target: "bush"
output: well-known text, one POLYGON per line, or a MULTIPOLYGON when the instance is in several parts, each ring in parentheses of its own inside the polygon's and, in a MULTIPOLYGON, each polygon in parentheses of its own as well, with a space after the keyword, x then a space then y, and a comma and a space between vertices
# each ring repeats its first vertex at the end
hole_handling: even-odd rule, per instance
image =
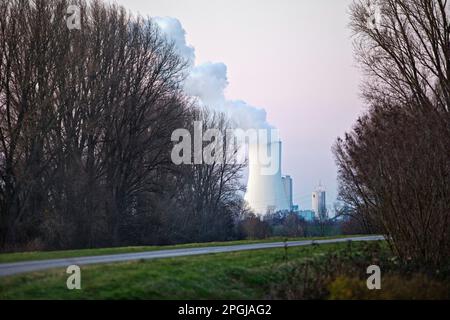
POLYGON ((338 277, 328 285, 328 290, 330 292, 329 299, 366 299, 389 300, 417 300, 450 299, 450 285, 431 279, 427 276, 422 274, 415 274, 410 277, 407 277, 396 274, 382 277, 382 288, 379 290, 368 290, 366 286, 366 279, 343 277, 338 277))
POLYGON ((311 299, 448 299, 450 291, 450 275, 448 271, 439 270, 432 274, 421 272, 420 267, 410 264, 404 264, 395 256, 391 253, 385 242, 363 243, 352 244, 350 241, 347 248, 324 254, 320 252, 320 246, 312 247, 313 252, 310 258, 299 261, 291 261, 284 264, 275 271, 279 278, 279 282, 271 288, 271 298, 296 300, 311 299), (369 290, 366 285, 368 276, 366 270, 369 265, 378 265, 381 270, 381 290, 369 290))
POLYGON ((253 214, 249 214, 241 220, 238 225, 238 232, 243 238, 248 239, 263 239, 269 237, 271 234, 270 226, 264 221, 263 221, 257 216, 253 214))

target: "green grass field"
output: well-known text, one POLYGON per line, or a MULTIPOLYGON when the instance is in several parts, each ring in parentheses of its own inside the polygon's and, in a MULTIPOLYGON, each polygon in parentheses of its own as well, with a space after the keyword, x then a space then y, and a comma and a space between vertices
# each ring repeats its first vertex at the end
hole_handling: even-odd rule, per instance
MULTIPOLYGON (((109 264, 81 266, 81 290, 67 290, 66 285, 67 275, 64 268, 0 278, 0 299, 264 299, 269 297, 272 285, 276 284, 282 275, 277 270, 286 263, 299 260, 334 251, 347 245, 344 243, 287 248, 287 262, 284 248, 213 254, 199 256, 183 257, 109 264)), ((354 243, 355 248, 362 245, 362 243, 354 243)))
POLYGON ((193 243, 167 246, 141 246, 127 247, 105 248, 86 249, 74 250, 48 251, 17 252, 15 253, 4 253, 0 254, 0 263, 14 262, 51 259, 66 258, 88 256, 130 253, 159 250, 168 249, 174 249, 200 247, 247 244, 284 241, 286 239, 290 241, 301 240, 312 240, 334 238, 354 237, 358 235, 352 235, 350 236, 311 237, 307 238, 286 238, 278 237, 261 240, 246 240, 223 242, 193 243))

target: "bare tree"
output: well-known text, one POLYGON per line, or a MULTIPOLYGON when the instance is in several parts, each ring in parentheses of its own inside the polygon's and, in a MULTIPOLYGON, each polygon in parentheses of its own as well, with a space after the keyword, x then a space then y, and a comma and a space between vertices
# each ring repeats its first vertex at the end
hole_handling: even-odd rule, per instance
POLYGON ((449 84, 450 72, 450 13, 448 0, 357 0, 351 7, 351 26, 355 36, 355 47, 357 56, 368 77, 363 92, 368 101, 374 100, 383 100, 397 104, 422 109, 426 112, 433 111, 441 111, 444 116, 448 118, 450 99, 450 88, 449 84))
MULTIPOLYGON (((179 177, 181 189, 178 196, 185 209, 185 215, 181 216, 180 225, 186 226, 183 236, 198 241, 210 241, 218 238, 222 240, 229 239, 233 233, 235 217, 243 210, 242 194, 244 190, 241 180, 241 172, 247 163, 240 163, 236 156, 239 149, 228 149, 228 143, 232 143, 231 138, 226 135, 227 130, 233 127, 224 115, 204 109, 197 109, 192 112, 193 119, 202 123, 202 130, 205 131, 210 128, 216 129, 223 134, 223 141, 217 141, 203 142, 203 148, 212 142, 216 143, 217 149, 222 149, 221 156, 210 163, 186 165, 179 168, 182 173, 179 177)), ((191 122, 186 124, 193 134, 194 129, 191 122)))
POLYGON ((339 171, 339 196, 346 205, 349 213, 369 229, 387 234, 387 240, 395 252, 405 261, 413 260, 426 266, 438 266, 448 262, 450 250, 450 205, 450 133, 449 102, 450 48, 448 3, 444 0, 423 1, 419 0, 381 0, 376 2, 381 14, 373 24, 373 8, 368 0, 355 1, 351 9, 352 27, 355 33, 357 55, 366 74, 363 93, 370 107, 366 115, 359 119, 352 132, 337 141, 334 150, 339 171))
POLYGON ((230 159, 211 164, 176 166, 171 159, 171 133, 178 128, 192 128, 193 121, 202 120, 206 128, 216 128, 224 132, 230 125, 225 117, 198 109, 183 92, 181 85, 186 75, 187 62, 177 54, 174 45, 165 38, 152 20, 132 15, 123 8, 97 0, 86 2, 82 0, 5 0, 0 3, 0 249, 29 248, 66 248, 229 239, 235 235, 236 216, 244 210, 240 172, 244 165, 230 159), (81 13, 81 30, 70 30, 66 25, 65 17, 68 5, 78 5, 81 13))

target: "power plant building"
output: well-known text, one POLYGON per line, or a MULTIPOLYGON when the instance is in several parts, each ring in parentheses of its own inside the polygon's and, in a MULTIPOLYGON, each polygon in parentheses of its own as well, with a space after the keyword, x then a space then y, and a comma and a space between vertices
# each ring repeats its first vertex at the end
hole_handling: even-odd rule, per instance
POLYGON ((312 210, 300 210, 298 211, 297 212, 298 216, 302 218, 307 221, 311 221, 315 220, 316 216, 315 217, 315 212, 312 210))
POLYGON ((293 202, 293 185, 292 178, 288 175, 284 176, 283 175, 282 180, 284 189, 288 202, 290 210, 293 210, 294 205, 293 202))
POLYGON ((324 191, 320 185, 317 190, 312 193, 312 209, 314 212, 317 218, 323 218, 327 216, 326 201, 326 194, 325 189, 324 191))
POLYGON ((252 210, 259 215, 264 215, 268 213, 283 211, 295 212, 307 221, 311 221, 317 218, 323 218, 327 216, 326 201, 326 194, 320 185, 316 191, 312 193, 312 210, 301 210, 294 204, 293 197, 293 179, 288 175, 283 176, 281 168, 282 158, 282 144, 280 140, 263 145, 262 151, 258 144, 249 145, 248 149, 249 173, 246 193, 244 198, 252 210), (260 158, 263 153, 270 153, 271 164, 264 163, 260 158), (267 170, 270 165, 275 170, 267 170))
POLYGON ((244 198, 255 213, 262 215, 272 212, 281 211, 289 211, 293 208, 292 185, 292 180, 290 176, 282 177, 281 164, 281 160, 282 144, 279 140, 268 144, 261 149, 257 144, 249 145, 249 176, 247 186, 247 191, 244 198), (271 150, 271 165, 265 164, 260 160, 261 152, 267 152, 264 150, 271 150), (269 166, 274 169, 269 171, 269 166))

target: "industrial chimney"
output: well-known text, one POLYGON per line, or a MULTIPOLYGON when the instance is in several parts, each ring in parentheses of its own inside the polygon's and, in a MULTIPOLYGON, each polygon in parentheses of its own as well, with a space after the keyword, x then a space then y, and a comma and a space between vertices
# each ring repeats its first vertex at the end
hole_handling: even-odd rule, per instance
POLYGON ((322 219, 327 217, 326 200, 326 193, 320 183, 319 182, 319 187, 312 194, 312 209, 314 212, 317 218, 322 219))

